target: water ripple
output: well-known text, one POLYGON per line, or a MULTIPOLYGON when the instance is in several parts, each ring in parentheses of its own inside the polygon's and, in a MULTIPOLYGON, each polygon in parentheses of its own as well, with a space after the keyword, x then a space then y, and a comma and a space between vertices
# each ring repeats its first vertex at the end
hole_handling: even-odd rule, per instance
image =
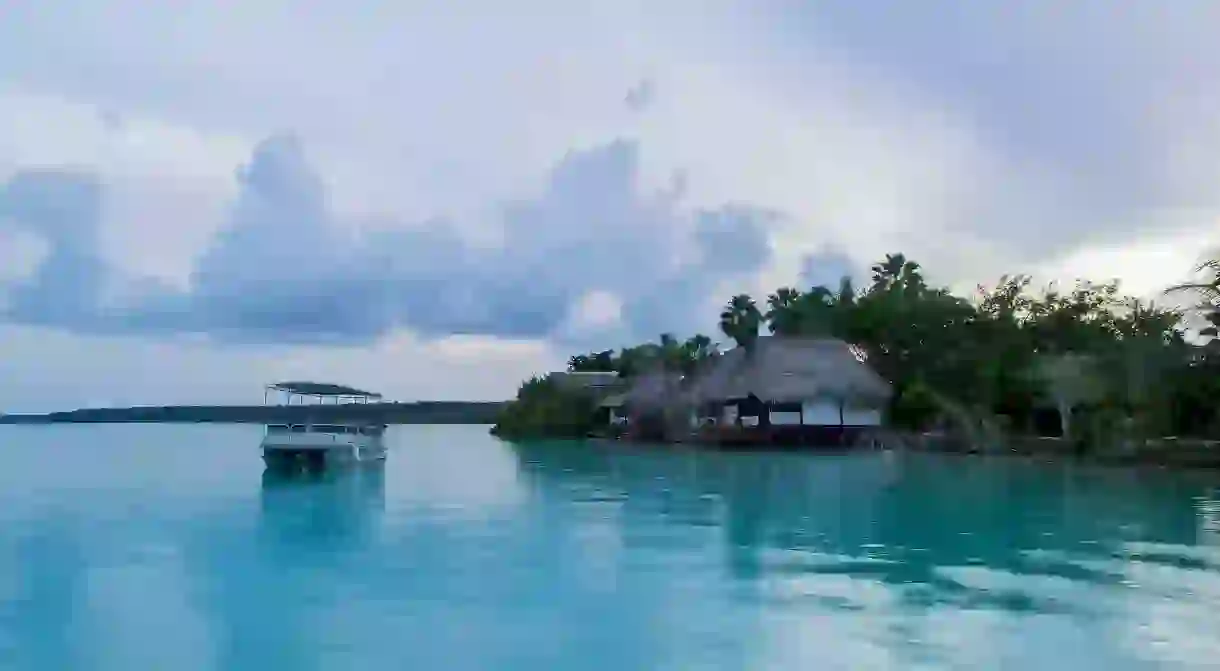
POLYGON ((55 427, 4 433, 0 484, 0 669, 338 669, 361 668, 530 669, 910 669, 977 668, 1100 669, 1208 668, 1220 654, 1214 615, 1220 607, 1220 503, 1209 475, 1082 468, 1005 459, 857 455, 732 454, 606 444, 506 444, 488 438, 481 427, 399 427, 386 468, 359 475, 287 480, 261 476, 256 433, 243 427, 55 427))

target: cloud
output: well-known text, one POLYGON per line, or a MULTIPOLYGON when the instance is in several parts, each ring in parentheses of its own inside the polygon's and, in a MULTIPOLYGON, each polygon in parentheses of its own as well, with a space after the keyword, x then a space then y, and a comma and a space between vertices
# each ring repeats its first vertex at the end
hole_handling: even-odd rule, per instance
POLYGON ((1092 0, 1065 7, 1043 0, 1011 7, 968 7, 942 0, 911 7, 889 0, 863 8, 847 0, 679 3, 660 11, 643 3, 527 5, 538 11, 499 12, 460 1, 281 8, 264 0, 198 9, 184 32, 179 12, 123 0, 99 8, 79 0, 15 4, 0 24, 0 247, 3 305, 9 320, 86 333, 153 334, 208 333, 220 341, 363 343, 406 329, 437 340, 453 332, 556 339, 566 347, 609 346, 668 330, 714 329, 715 304, 734 292, 799 282, 834 284, 847 268, 859 273, 885 252, 902 252, 924 264, 931 282, 968 286, 1012 272, 1133 277, 1144 288, 1178 278, 1174 255, 1122 251, 1150 243, 1165 248, 1213 240, 1220 217, 1220 96, 1204 85, 1220 74, 1220 52, 1209 34, 1218 9, 1201 0, 1123 9, 1092 0), (41 188, 71 217, 32 207, 41 188), (281 127, 300 133, 262 140, 281 127))
POLYGON ((946 0, 912 5, 895 0, 864 4, 841 0, 804 5, 784 1, 783 23, 768 23, 800 57, 815 45, 832 49, 866 69, 935 101, 964 123, 986 156, 962 182, 971 186, 945 215, 956 236, 991 245, 1013 265, 1095 244, 1110 245, 1135 235, 1164 233, 1166 225, 1213 227, 1220 200, 1215 175, 1220 174, 1220 94, 1198 83, 1220 78, 1220 50, 1208 29, 1220 20, 1220 7, 1206 0, 1125 6, 1091 0, 1066 5, 1042 0, 1019 5, 966 5, 946 0), (1194 211, 1193 221, 1175 216, 1184 210, 1194 211))
POLYGON ((862 288, 868 278, 865 273, 866 269, 841 250, 834 248, 825 248, 816 252, 805 255, 801 265, 799 287, 804 288, 816 286, 823 286, 836 291, 845 276, 851 278, 857 289, 862 288))
POLYGON ((8 318, 29 323, 72 323, 90 319, 97 308, 106 277, 104 265, 97 256, 99 217, 102 188, 96 177, 86 172, 54 171, 28 171, 14 176, 0 191, 0 218, 12 221, 38 236, 47 244, 48 250, 31 277, 17 284, 7 299, 8 318))
POLYGON ((563 337, 562 324, 591 292, 605 292, 621 300, 629 332, 637 336, 691 328, 689 306, 701 305, 721 282, 758 273, 770 260, 769 228, 777 215, 749 205, 733 204, 713 209, 686 209, 673 191, 650 191, 639 182, 639 143, 623 139, 569 153, 558 162, 539 196, 506 204, 500 212, 501 244, 492 248, 471 243, 444 219, 413 223, 391 222, 363 232, 329 207, 326 187, 295 135, 277 135, 260 142, 237 176, 238 190, 226 222, 194 264, 188 289, 182 292, 150 278, 125 276, 105 264, 96 250, 103 189, 96 177, 85 173, 23 172, 10 179, 2 199, 5 215, 46 238, 51 248, 32 279, 16 287, 7 316, 12 321, 99 332, 207 332, 222 339, 258 342, 369 342, 402 327, 436 338, 456 333, 523 338, 563 337), (104 300, 109 285, 125 297, 118 303, 104 300))
POLYGON ((1191 270, 1216 250, 1215 243, 1220 237, 1220 227, 1213 225, 1207 230, 1169 227, 1164 232, 1153 231, 1121 244, 1101 245, 1085 248, 1051 260, 1034 268, 1033 274, 1038 281, 1055 282, 1069 284, 1081 276, 1101 281, 1120 278, 1124 292, 1167 304, 1189 305, 1191 298, 1186 295, 1167 296, 1162 292, 1167 285, 1191 281, 1191 270))
POLYGON ((629 90, 624 98, 624 102, 631 111, 639 113, 645 111, 652 103, 656 94, 654 82, 649 79, 643 79, 629 90))

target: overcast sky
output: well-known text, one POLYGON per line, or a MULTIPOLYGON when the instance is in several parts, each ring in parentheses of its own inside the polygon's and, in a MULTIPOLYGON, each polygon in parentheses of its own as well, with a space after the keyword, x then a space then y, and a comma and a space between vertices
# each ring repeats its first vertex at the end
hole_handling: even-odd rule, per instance
POLYGON ((965 287, 1019 271, 1050 278, 1122 278, 1133 293, 1148 294, 1181 277, 1220 233, 1220 48, 1213 38, 1220 5, 1202 0, 1155 3, 1031 0, 1021 3, 757 0, 589 1, 219 2, 179 5, 139 0, 0 2, 0 411, 41 410, 85 405, 243 402, 261 399, 261 384, 281 378, 323 379, 378 389, 395 398, 504 398, 524 376, 556 367, 576 348, 617 346, 663 332, 712 331, 717 305, 733 293, 799 282, 831 282, 897 250, 924 263, 933 281, 965 287))

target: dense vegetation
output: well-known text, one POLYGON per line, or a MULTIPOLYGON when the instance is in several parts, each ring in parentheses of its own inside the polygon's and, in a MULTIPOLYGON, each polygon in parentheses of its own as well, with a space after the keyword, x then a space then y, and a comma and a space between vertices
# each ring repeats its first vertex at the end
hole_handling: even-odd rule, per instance
MULTIPOLYGON (((779 288, 761 302, 746 294, 731 297, 720 316, 720 329, 732 344, 749 348, 764 330, 777 335, 837 337, 860 347, 871 365, 895 386, 889 417, 894 425, 912 428, 925 426, 953 409, 1013 431, 1081 437, 1121 426, 1130 435, 1209 435, 1219 430, 1215 399, 1220 398, 1220 349, 1209 346, 1220 325, 1220 261, 1203 264, 1204 279, 1169 291, 1190 292, 1202 298, 1195 312, 1210 324, 1196 332, 1198 344, 1187 341, 1182 312, 1123 295, 1117 283, 1080 281, 1070 288, 1049 287, 1035 292, 1028 276, 1008 276, 966 298, 927 283, 920 265, 896 253, 873 265, 870 284, 859 290, 846 277, 838 287, 779 288)), ((572 356, 568 366, 571 371, 617 371, 627 378, 650 365, 687 373, 719 351, 712 338, 698 334, 683 341, 664 333, 657 342, 572 356)), ((588 400, 557 400, 560 391, 537 379, 527 382, 500 418, 517 429, 557 421, 573 432, 572 420, 560 420, 567 402, 583 413, 588 400)), ((1093 434, 1091 443, 1107 439, 1093 434)))
POLYGON ((561 388, 551 377, 534 377, 521 385, 515 398, 503 408, 492 430, 493 434, 506 438, 529 437, 539 437, 574 438, 583 437, 596 428, 597 396, 584 390, 561 388))

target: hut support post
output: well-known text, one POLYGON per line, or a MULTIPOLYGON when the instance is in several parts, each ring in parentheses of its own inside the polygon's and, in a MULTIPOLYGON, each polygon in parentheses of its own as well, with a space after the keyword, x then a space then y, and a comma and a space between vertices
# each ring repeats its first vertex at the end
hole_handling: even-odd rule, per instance
POLYGON ((841 444, 845 443, 844 416, 844 401, 841 397, 838 404, 839 418, 839 432, 838 437, 841 444))

